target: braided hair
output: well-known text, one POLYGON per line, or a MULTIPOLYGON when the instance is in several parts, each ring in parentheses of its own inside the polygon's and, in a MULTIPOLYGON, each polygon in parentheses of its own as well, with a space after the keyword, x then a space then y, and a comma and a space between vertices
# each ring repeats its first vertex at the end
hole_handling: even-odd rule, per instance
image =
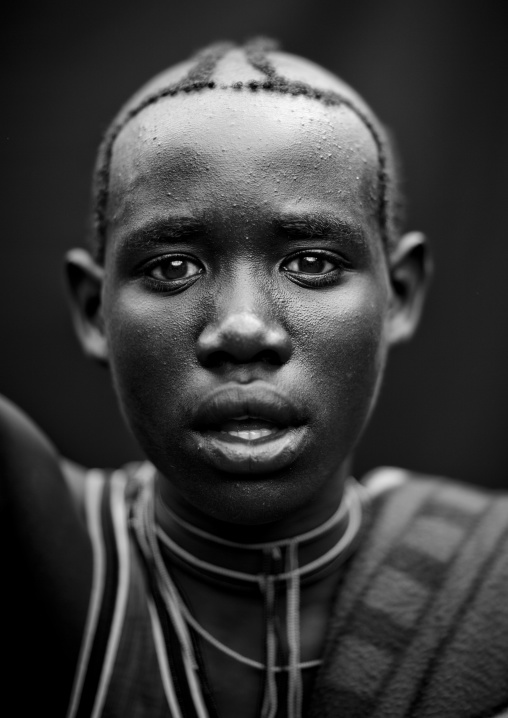
MULTIPOLYGON (((107 214, 111 161, 115 140, 126 125, 146 108, 165 98, 184 93, 206 92, 223 89, 231 89, 235 91, 262 92, 303 97, 320 102, 329 107, 346 107, 354 113, 370 132, 377 150, 379 195, 377 212, 382 241, 387 251, 396 244, 402 228, 404 203, 399 186, 399 164, 395 152, 393 140, 368 106, 352 93, 340 93, 333 90, 316 88, 303 81, 289 79, 278 73, 268 54, 278 51, 277 44, 270 39, 256 38, 245 43, 240 49, 248 65, 262 74, 262 79, 221 84, 213 77, 218 63, 236 46, 230 42, 216 43, 200 51, 195 55, 183 77, 173 82, 149 83, 148 92, 143 89, 122 108, 108 128, 99 148, 92 186, 92 202, 89 232, 89 242, 96 261, 102 263, 104 259, 107 230, 107 214)), ((160 76, 165 79, 166 72, 160 76)))

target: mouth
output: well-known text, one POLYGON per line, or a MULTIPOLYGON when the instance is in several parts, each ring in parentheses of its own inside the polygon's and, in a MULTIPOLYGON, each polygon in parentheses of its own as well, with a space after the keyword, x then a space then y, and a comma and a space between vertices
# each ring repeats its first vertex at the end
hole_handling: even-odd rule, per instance
POLYGON ((244 415, 245 416, 234 417, 221 424, 218 432, 223 440, 242 441, 259 441, 269 437, 273 437, 286 427, 278 426, 272 422, 261 418, 244 415))
POLYGON ((301 451, 306 433, 304 418, 289 399, 271 387, 254 383, 247 385, 228 385, 209 394, 199 405, 195 414, 193 429, 201 456, 209 463, 223 471, 242 474, 271 472, 283 468, 291 463, 301 451))

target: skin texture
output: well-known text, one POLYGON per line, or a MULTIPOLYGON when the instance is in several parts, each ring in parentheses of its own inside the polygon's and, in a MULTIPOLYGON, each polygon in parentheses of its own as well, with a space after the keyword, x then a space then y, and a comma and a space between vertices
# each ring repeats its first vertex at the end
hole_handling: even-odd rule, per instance
POLYGON ((110 176, 109 232, 104 269, 89 268, 102 292, 85 345, 91 354, 109 363, 124 416, 144 450, 167 481, 161 480, 161 496, 183 515, 218 531, 232 531, 231 524, 263 525, 263 536, 303 530, 325 519, 339 502, 350 457, 374 404, 401 303, 393 297, 389 268, 380 240, 376 211, 378 199, 376 148, 368 129, 348 108, 328 108, 304 98, 245 94, 229 89, 161 100, 128 123, 115 142, 110 176), (195 412, 202 398, 226 385, 270 387, 291 400, 298 417, 298 435, 278 463, 250 460, 251 469, 223 469, 195 425, 195 412), (187 261, 188 281, 163 281, 170 258, 187 261), (318 274, 302 272, 302 264, 322 259, 318 274))
POLYGON ((132 123, 118 141, 111 187, 112 226, 105 267, 111 282, 106 283, 104 309, 113 361, 113 374, 125 415, 145 451, 188 503, 229 521, 254 523, 277 519, 302 507, 316 516, 337 503, 341 483, 334 478, 350 451, 367 417, 384 360, 382 326, 388 295, 372 214, 372 171, 375 155, 368 132, 345 110, 329 120, 327 111, 299 100, 241 97, 225 92, 213 98, 213 110, 207 95, 175 99, 175 120, 161 103, 132 123), (280 471, 249 475, 219 472, 199 451, 200 441, 190 429, 189 408, 225 381, 233 383, 265 382, 290 397, 305 420, 304 446, 280 471), (207 269, 192 286, 173 296, 155 292, 133 277, 133 266, 158 254, 128 250, 127 232, 136 232, 147 215, 202 216, 204 235, 163 245, 156 253, 180 252, 197 259, 207 269), (335 237, 316 243, 273 228, 274 215, 298 215, 305 223, 310 212, 334 215, 344 223, 358 224, 371 241, 368 251, 346 250, 345 242, 335 237), (334 286, 321 290, 295 284, 280 270, 283 262, 314 246, 354 265, 334 286), (364 152, 351 158, 349 148, 339 149, 333 138, 338 123, 350 142, 359 142, 364 152), (212 367, 206 357, 214 350, 228 354, 222 365, 212 367), (257 361, 257 355, 269 349, 279 355, 271 361, 257 361), (132 136, 141 131, 142 141, 134 145, 132 136), (227 143, 222 132, 225 125, 231 128, 227 143), (341 211, 337 212, 336 198, 342 195, 341 211), (147 374, 153 390, 147 390, 147 374), (321 151, 315 142, 321 137, 321 151))
MULTIPOLYGON (((296 96, 225 89, 225 85, 252 78, 252 70, 236 49, 220 64, 214 77, 218 89, 161 99, 127 122, 114 142, 108 186, 106 252, 103 266, 82 249, 70 251, 67 266, 75 325, 86 354, 109 366, 125 420, 157 470, 156 519, 185 549, 194 550, 188 535, 178 535, 163 505, 200 527, 233 540, 268 541, 308 530, 327 519, 339 504, 354 449, 374 407, 390 346, 411 336, 418 322, 429 266, 421 233, 404 234, 388 253, 379 228, 379 157, 370 131, 353 111, 296 96), (266 412, 282 417, 283 430, 260 441, 231 441, 227 419, 266 412), (210 431, 210 417, 221 425, 210 431), (226 418, 223 405, 233 406, 226 418)), ((260 596, 204 582, 179 566, 171 568, 201 625, 231 648, 257 660, 264 661, 264 618, 260 596)), ((223 718, 258 715, 263 677, 202 642, 203 655, 218 712, 223 718)), ((302 588, 300 606, 302 659, 321 657, 337 575, 333 574, 302 588)), ((311 63, 286 55, 276 57, 281 74, 355 97, 349 88, 311 63)), ((156 78, 129 103, 134 107, 144 95, 177 79, 189 68, 180 66, 156 78)), ((224 561, 223 551, 212 544, 201 546, 199 554, 216 563, 224 561)), ((313 673, 304 672, 304 707, 311 696, 313 673)), ((284 622, 284 607, 278 606, 279 621, 284 622)), ((303 564, 315 556, 300 556, 303 564)))
MULTIPOLYGON (((267 541, 310 529, 334 513, 355 448, 374 405, 390 345, 410 337, 418 321, 429 267, 423 237, 418 232, 402 236, 388 252, 380 240, 378 158, 372 136, 355 112, 291 94, 223 88, 236 81, 267 77, 246 62, 244 50, 235 49, 214 68, 215 88, 159 100, 126 123, 114 143, 107 189, 105 262, 100 264, 83 248, 70 251, 66 261, 73 318, 85 353, 109 367, 126 421, 157 469, 156 520, 186 548, 193 550, 186 532, 179 538, 163 504, 204 529, 235 540, 267 541), (236 436, 247 413, 251 432, 266 432, 262 440, 236 436)), ((15 704, 20 715, 65 715, 87 614, 93 567, 91 545, 83 514, 84 469, 64 460, 34 424, 7 401, 0 400, 0 513, 5 545, 16 547, 6 558, 2 613, 10 618, 1 643, 7 672, 5 704, 15 704)), ((206 581, 179 565, 173 571, 201 625, 233 649, 263 662, 265 627, 261 595, 206 581)), ((203 656, 220 718, 256 717, 264 677, 203 642, 203 656)), ((334 571, 302 586, 300 605, 302 659, 320 658, 339 572, 334 571)), ((353 92, 328 73, 299 58, 274 53, 278 73, 353 97, 353 92)), ((300 553, 302 564, 324 554, 345 528, 342 524, 300 553)), ((184 77, 194 61, 159 75, 131 102, 135 104, 147 93, 184 77)), ((207 540, 195 552, 218 564, 225 558, 223 548, 207 540)), ((311 694, 312 672, 304 672, 304 708, 311 694)), ((282 626, 285 609, 281 600, 275 609, 282 626)))

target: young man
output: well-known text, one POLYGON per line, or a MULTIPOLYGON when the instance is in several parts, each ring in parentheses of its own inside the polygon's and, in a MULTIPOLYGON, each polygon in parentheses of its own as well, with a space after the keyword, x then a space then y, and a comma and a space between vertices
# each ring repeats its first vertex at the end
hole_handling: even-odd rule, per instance
POLYGON ((323 69, 257 41, 242 47, 217 45, 157 76, 128 102, 111 125, 98 157, 89 248, 70 251, 67 268, 74 320, 84 352, 109 368, 125 419, 148 459, 113 472, 83 469, 62 458, 26 417, 6 402, 2 406, 2 528, 4 532, 4 615, 10 628, 3 646, 9 665, 8 688, 19 715, 164 717, 387 716, 495 716, 508 707, 508 618, 506 604, 508 505, 506 498, 392 469, 378 470, 358 484, 351 476, 352 455, 375 403, 390 346, 410 338, 418 323, 430 264, 423 234, 401 232, 399 193, 392 150, 380 123, 353 90, 323 69))

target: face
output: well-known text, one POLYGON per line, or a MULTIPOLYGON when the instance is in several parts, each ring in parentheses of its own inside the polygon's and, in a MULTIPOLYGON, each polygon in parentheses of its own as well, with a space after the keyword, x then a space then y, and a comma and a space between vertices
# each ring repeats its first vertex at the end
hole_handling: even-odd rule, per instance
POLYGON ((217 89, 163 100, 131 119, 116 140, 112 159, 102 311, 110 367, 124 416, 145 452, 161 473, 162 495, 183 513, 198 513, 202 520, 254 524, 291 521, 294 527, 304 527, 308 518, 328 515, 339 498, 350 455, 373 407, 385 361, 390 289, 376 212, 378 195, 376 148, 370 132, 348 108, 328 108, 311 99, 217 89))

